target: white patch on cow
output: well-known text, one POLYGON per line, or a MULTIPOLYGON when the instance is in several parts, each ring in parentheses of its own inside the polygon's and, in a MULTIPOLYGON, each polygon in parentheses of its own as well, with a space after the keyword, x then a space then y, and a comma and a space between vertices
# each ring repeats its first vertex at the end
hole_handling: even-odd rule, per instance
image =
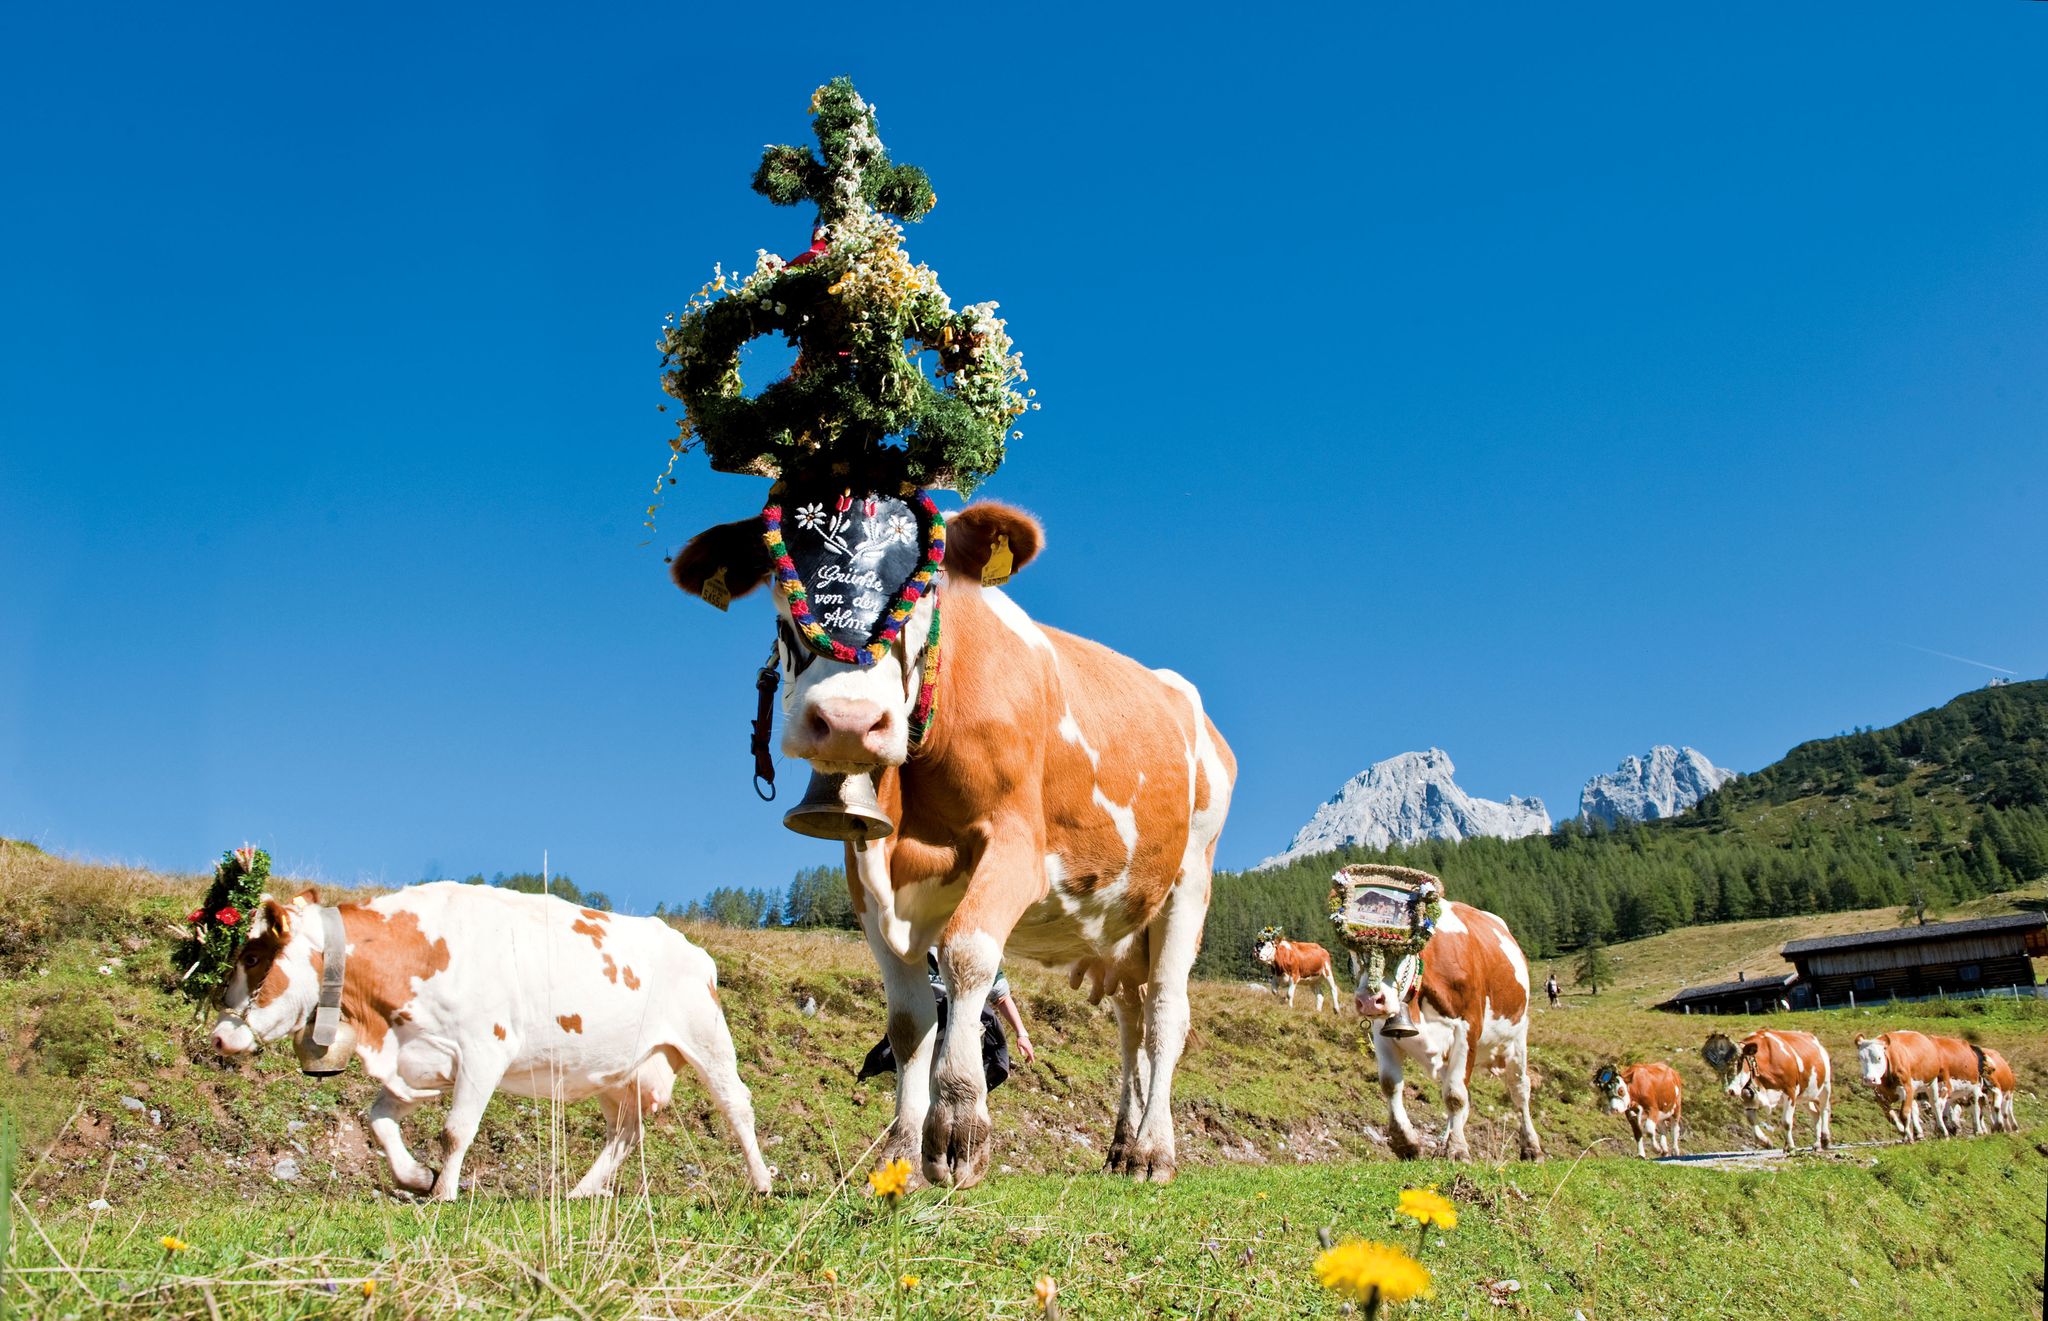
MULTIPOLYGON (((1437 924, 1437 929, 1444 932, 1463 933, 1470 929, 1457 914, 1452 904, 1447 902, 1444 905, 1437 924)), ((1524 973, 1524 984, 1526 987, 1526 973, 1524 973)))
POLYGON ((1071 745, 1079 746, 1090 761, 1092 768, 1099 772, 1100 762, 1100 752, 1090 744, 1070 709, 1063 713, 1057 727, 1058 733, 1064 741, 1071 745))
POLYGON ((1184 877, 1206 869, 1208 850, 1220 834, 1232 794, 1232 783, 1209 728, 1199 691, 1188 680, 1171 670, 1157 669, 1152 672, 1168 687, 1183 694, 1191 705, 1193 737, 1191 751, 1190 796, 1190 825, 1186 849, 1180 874, 1184 877), (1194 764, 1199 764, 1209 788, 1208 804, 1199 811, 1194 808, 1194 764))
POLYGON ((1125 848, 1126 854, 1126 876, 1130 857, 1135 853, 1138 837, 1134 797, 1132 805, 1119 805, 1110 800, 1097 783, 1092 789, 1092 801, 1109 815, 1125 848))
POLYGON ((1053 648, 1051 640, 1039 626, 1002 590, 995 588, 982 588, 982 595, 985 603, 998 620, 1030 646, 1051 652, 1053 648))

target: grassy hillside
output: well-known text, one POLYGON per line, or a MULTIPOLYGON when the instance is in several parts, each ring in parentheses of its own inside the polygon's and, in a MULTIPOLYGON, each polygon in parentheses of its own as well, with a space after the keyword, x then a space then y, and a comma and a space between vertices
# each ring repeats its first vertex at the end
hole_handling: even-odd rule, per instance
POLYGON ((1274 922, 1299 938, 1326 939, 1325 899, 1332 870, 1351 861, 1418 866, 1442 876, 1452 896, 1502 914, 1534 957, 1542 957, 1598 941, 1630 940, 1689 925, 1916 904, 1938 910, 2033 882, 2048 874, 2048 680, 1975 690, 1887 729, 1862 731, 1801 744, 1772 766, 1736 779, 1678 818, 1605 830, 1564 822, 1552 835, 1516 840, 1433 841, 1385 850, 1347 849, 1267 870, 1219 876, 1200 971, 1210 976, 1249 976, 1253 933, 1274 922))
MULTIPOLYGON (((359 1122, 371 1092, 358 1073, 319 1083, 298 1074, 281 1046, 238 1068, 210 1057, 200 1020, 170 990, 166 950, 203 880, 76 864, 0 845, 0 1083, 26 1122, 14 1251, 31 1316, 77 1311, 160 1315, 363 1314, 360 1279, 379 1282, 373 1309, 426 1311, 466 1304, 568 1315, 704 1314, 751 1294, 745 1309, 866 1316, 886 1278, 888 1227, 858 1188, 892 1093, 852 1079, 881 1022, 880 990, 863 944, 839 934, 690 929, 720 959, 725 1002, 781 1191, 758 1206, 738 1198, 737 1163, 694 1088, 679 1088, 677 1113, 655 1125, 631 1194, 595 1211, 556 1200, 596 1151, 596 1109, 497 1101, 469 1163, 476 1194, 457 1208, 420 1208, 390 1196, 359 1122), (167 1233, 194 1245, 169 1259, 157 1242, 167 1233)), ((1450 1317, 1483 1305, 1482 1280, 1518 1279, 1515 1306, 1537 1316, 1745 1315, 1757 1293, 1789 1277, 1827 1281, 1846 1315, 1890 1316, 1965 1291, 1991 1314, 2038 1312, 2041 1199, 2048 1166, 2035 1149, 2048 1079, 2048 1012, 2033 1003, 1920 1007, 1895 1015, 1804 1014, 1848 1072, 1853 1033, 1901 1024, 1964 1033, 2006 1050, 2023 1078, 2022 1137, 1850 1152, 1762 1173, 1658 1167, 1620 1158, 1622 1126, 1598 1107, 1585 1079, 1604 1059, 1670 1058, 1688 1081, 1693 1148, 1742 1145, 1740 1125, 1694 1056, 1703 1025, 1643 1008, 1673 982, 1738 964, 1779 935, 1743 923, 1716 945, 1705 927, 1615 948, 1624 989, 1539 1012, 1532 1032, 1538 1120, 1552 1159, 1538 1166, 1401 1166, 1385 1157, 1383 1106, 1353 1018, 1287 1011, 1262 990, 1235 983, 1197 984, 1193 1031, 1176 1098, 1185 1173, 1169 1190, 1132 1189, 1094 1175, 1109 1128, 1114 1024, 1049 973, 1012 969, 1042 1056, 993 1097, 1001 1170, 964 1196, 921 1193, 910 1201, 917 1315, 1028 1315, 1029 1280, 1050 1271, 1078 1316, 1334 1314, 1307 1274, 1317 1227, 1383 1233, 1393 1192, 1408 1182, 1439 1181, 1458 1198, 1466 1223, 1430 1258, 1442 1273, 1437 1300, 1413 1314, 1450 1317), (1773 1256, 1724 1250, 1769 1237, 1773 1256)), ((1513 1153, 1502 1087, 1477 1080, 1473 1148, 1490 1161, 1513 1153)), ((1845 1085, 1835 1129, 1843 1142, 1884 1136, 1877 1107, 1845 1085)), ((409 1128, 420 1139, 439 1128, 430 1106, 409 1128)), ((1414 1114, 1432 1123, 1435 1099, 1413 1090, 1414 1114)))

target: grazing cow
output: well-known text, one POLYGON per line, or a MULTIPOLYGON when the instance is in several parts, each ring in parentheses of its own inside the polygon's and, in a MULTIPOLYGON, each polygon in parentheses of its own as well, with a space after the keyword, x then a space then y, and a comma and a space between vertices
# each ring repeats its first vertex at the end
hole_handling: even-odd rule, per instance
POLYGON ((1803 1101, 1815 1114, 1815 1149, 1827 1149, 1831 1144, 1832 1071, 1830 1058, 1818 1039, 1809 1033, 1766 1029, 1754 1032, 1737 1043, 1737 1056, 1725 1091, 1743 1102, 1750 1127, 1760 1142, 1771 1142, 1760 1116, 1782 1107, 1786 1129, 1785 1148, 1788 1153, 1796 1150, 1794 1127, 1797 1108, 1803 1101))
POLYGON ((1353 1003, 1361 1017, 1372 1020, 1380 1085, 1390 1111, 1390 1146, 1403 1159, 1418 1156, 1422 1150, 1404 1110, 1401 1075, 1404 1058, 1425 1070, 1439 1085, 1447 1112, 1443 1154, 1452 1159, 1470 1158, 1464 1131, 1470 1107, 1469 1087, 1474 1065, 1484 1056, 1491 1072, 1506 1071, 1509 1094, 1520 1115, 1520 1155, 1525 1159, 1540 1159, 1542 1147, 1529 1110, 1527 1043, 1530 981, 1525 957, 1506 925, 1497 915, 1447 900, 1436 928, 1423 953, 1418 1012, 1410 1011, 1418 1031, 1410 1036, 1389 1036, 1383 1031, 1398 1005, 1398 990, 1389 980, 1372 986, 1369 973, 1360 980, 1353 1003))
POLYGON ((1872 1090, 1896 1131, 1907 1141, 1918 1141, 1924 1134, 1918 1103, 1919 1090, 1926 1087, 1931 1095, 1938 1095, 1939 1057, 1930 1039, 1915 1031, 1896 1031, 1869 1039, 1859 1034, 1854 1040, 1862 1079, 1872 1090))
MULTIPOLYGON (((683 1060, 695 1069, 741 1145, 753 1189, 766 1193, 771 1177, 757 1146, 749 1091, 737 1074, 734 1046, 716 996, 716 967, 709 956, 665 923, 575 907, 559 898, 437 881, 337 909, 345 943, 340 1000, 341 1023, 368 1075, 384 1086, 368 1118, 399 1185, 444 1201, 457 1198, 463 1159, 494 1091, 570 1102, 595 1095, 605 1114, 608 1135, 597 1160, 570 1196, 600 1196, 641 1136, 643 1118, 666 1106, 683 1060), (437 1175, 417 1162, 404 1144, 399 1123, 408 1112, 447 1091, 451 1096, 444 1130, 445 1162, 437 1175)), ((226 985, 211 1041, 220 1052, 238 1056, 306 1027, 319 1002, 330 946, 328 918, 312 889, 285 905, 266 897, 226 985)))
MULTIPOLYGON (((985 1176, 993 1142, 977 1031, 948 1032, 940 1043, 923 954, 935 944, 953 1024, 977 1024, 998 964, 1009 954, 1069 968, 1071 983, 1091 982, 1090 1000, 1111 996, 1119 1023, 1123 1073, 1107 1168, 1163 1184, 1177 1167, 1170 1089, 1190 1024, 1187 985, 1209 902, 1214 851, 1234 787, 1235 761, 1188 680, 1032 621, 1005 592, 982 584, 983 570, 1000 548, 1020 571, 1040 549, 1044 531, 1031 516, 984 501, 949 516, 938 602, 944 633, 931 727, 913 751, 908 739, 935 594, 922 594, 886 658, 867 668, 823 658, 795 643, 787 594, 777 590, 778 648, 785 676, 783 752, 825 773, 871 772, 894 832, 880 841, 846 845, 849 890, 885 985, 889 1042, 898 1062, 896 1115, 880 1158, 909 1157, 930 1182, 965 1188, 985 1176)), ((771 567, 758 518, 712 528, 694 538, 673 561, 674 581, 693 595, 715 578, 736 597, 768 580, 771 567)))
POLYGON ((1635 1137, 1639 1157, 1645 1156, 1644 1140, 1646 1135, 1659 1155, 1679 1155, 1682 1103, 1682 1079, 1668 1064, 1654 1061, 1618 1069, 1605 1065, 1593 1076, 1594 1085, 1608 1097, 1611 1110, 1625 1116, 1635 1137))
MULTIPOLYGON (((1326 948, 1314 943, 1289 941, 1273 936, 1261 938, 1255 946, 1254 956, 1259 962, 1270 965, 1287 988, 1287 1004, 1291 1008, 1297 986, 1302 981, 1314 982, 1319 977, 1327 986, 1331 1007, 1336 1013, 1339 1003, 1330 955, 1326 948)), ((1316 1012, 1323 1008, 1323 988, 1316 988, 1316 1012)))
POLYGON ((2014 1103, 2017 1090, 2017 1080, 2014 1071, 2000 1052, 1989 1048, 1981 1048, 1981 1072, 1990 1105, 1990 1124, 1995 1131, 2018 1132, 2014 1103))

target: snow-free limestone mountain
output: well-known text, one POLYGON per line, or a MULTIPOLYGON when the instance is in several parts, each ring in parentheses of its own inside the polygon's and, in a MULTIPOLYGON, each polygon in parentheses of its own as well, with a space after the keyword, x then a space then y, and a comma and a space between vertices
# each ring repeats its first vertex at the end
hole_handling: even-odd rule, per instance
POLYGON ((1504 803, 1470 796, 1453 781, 1455 767, 1445 751, 1432 747, 1426 751, 1408 752, 1377 763, 1347 782, 1335 796, 1319 807, 1285 852, 1266 859, 1260 866, 1272 866, 1353 844, 1377 848, 1429 839, 1459 840, 1480 836, 1515 838, 1548 832, 1552 822, 1540 798, 1512 796, 1504 803))
POLYGON ((1734 776, 1734 772, 1714 766, 1704 755, 1692 748, 1657 745, 1641 758, 1633 755, 1624 758, 1615 771, 1593 777, 1585 784, 1579 804, 1582 817, 1610 825, 1624 820, 1643 821, 1670 817, 1681 813, 1734 776))

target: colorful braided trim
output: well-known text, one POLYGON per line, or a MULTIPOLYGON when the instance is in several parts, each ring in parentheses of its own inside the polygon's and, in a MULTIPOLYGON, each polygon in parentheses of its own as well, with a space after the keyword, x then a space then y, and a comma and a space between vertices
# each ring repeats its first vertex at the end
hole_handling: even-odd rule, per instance
POLYGON ((934 720, 941 655, 941 619, 936 584, 932 586, 933 598, 932 620, 921 662, 922 673, 919 692, 908 723, 908 747, 913 752, 919 747, 934 720))
MULTIPOLYGON (((807 593, 782 536, 782 507, 772 502, 763 509, 764 540, 774 566, 777 587, 786 602, 797 633, 816 655, 867 668, 886 658, 919 600, 928 592, 935 592, 936 577, 945 554, 944 519, 927 492, 921 489, 912 494, 909 501, 919 512, 926 552, 920 566, 904 584, 865 645, 856 648, 833 640, 825 628, 812 618, 807 593)), ((932 633, 936 640, 936 609, 932 633)))

